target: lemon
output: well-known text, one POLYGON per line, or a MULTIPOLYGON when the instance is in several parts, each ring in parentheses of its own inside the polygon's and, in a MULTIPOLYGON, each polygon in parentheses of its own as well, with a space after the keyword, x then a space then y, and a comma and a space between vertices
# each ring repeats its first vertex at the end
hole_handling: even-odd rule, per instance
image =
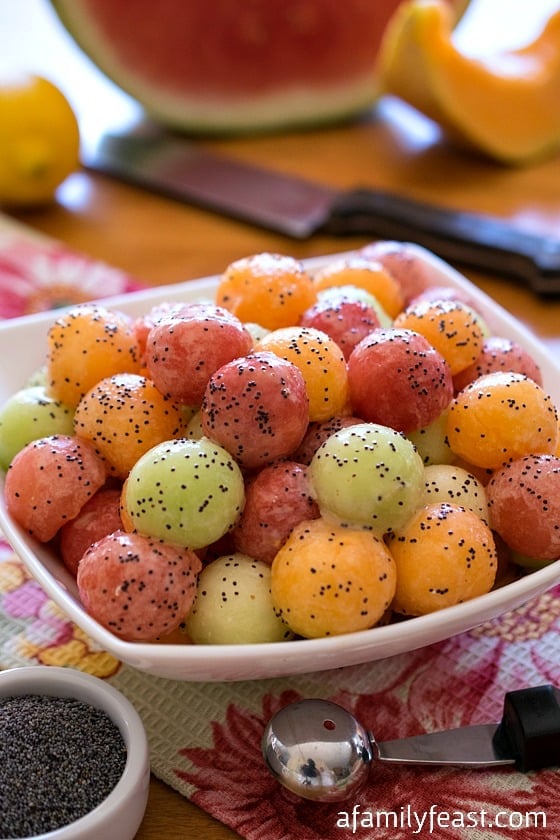
POLYGON ((0 83, 0 204, 20 206, 42 204, 52 199, 55 191, 62 181, 78 167, 80 138, 77 118, 67 99, 55 85, 43 77, 35 75, 27 75, 21 79, 0 83))

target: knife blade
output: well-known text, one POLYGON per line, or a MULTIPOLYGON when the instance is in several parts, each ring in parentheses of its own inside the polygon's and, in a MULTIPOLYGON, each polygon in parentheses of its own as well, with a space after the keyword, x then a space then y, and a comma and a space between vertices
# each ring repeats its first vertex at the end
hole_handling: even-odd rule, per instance
POLYGON ((498 218, 423 203, 398 194, 361 187, 344 191, 295 176, 273 171, 213 152, 187 139, 166 133, 132 132, 106 133, 84 157, 83 163, 88 168, 177 200, 301 240, 320 232, 335 236, 359 236, 413 242, 430 250, 448 262, 492 273, 523 283, 540 296, 560 295, 560 238, 523 231, 498 218))

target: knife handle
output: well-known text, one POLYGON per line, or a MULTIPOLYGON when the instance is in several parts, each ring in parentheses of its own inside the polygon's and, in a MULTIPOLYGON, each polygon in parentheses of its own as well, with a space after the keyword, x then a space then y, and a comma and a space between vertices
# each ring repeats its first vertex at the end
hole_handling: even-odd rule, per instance
POLYGON ((325 228, 327 232, 336 235, 369 235, 379 238, 411 241, 425 247, 449 262, 518 279, 540 295, 560 295, 560 239, 527 233, 495 218, 429 205, 396 195, 367 189, 357 189, 344 194, 335 202, 330 219, 325 228))
POLYGON ((552 685, 545 685, 511 692, 505 694, 503 716, 494 736, 494 746, 497 752, 514 758, 516 768, 524 772, 547 767, 560 766, 560 691, 552 685))

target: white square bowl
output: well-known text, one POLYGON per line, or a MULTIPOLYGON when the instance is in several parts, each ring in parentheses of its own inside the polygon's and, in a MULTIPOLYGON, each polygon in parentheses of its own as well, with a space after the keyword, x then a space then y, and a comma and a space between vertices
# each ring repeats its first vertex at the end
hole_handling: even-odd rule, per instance
MULTIPOLYGON (((51 550, 28 537, 8 515, 0 492, 0 526, 31 574, 65 613, 103 649, 137 669, 158 676, 185 681, 231 681, 271 678, 315 672, 378 660, 438 642, 492 619, 542 593, 560 581, 560 559, 478 598, 428 615, 345 635, 325 638, 250 645, 203 645, 149 644, 123 641, 104 628, 85 612, 78 597, 75 581, 51 550)), ((530 352, 541 368, 546 389, 556 404, 560 406, 560 365, 531 333, 511 315, 447 264, 424 249, 414 245, 407 245, 415 255, 429 264, 436 285, 449 285, 465 291, 486 320, 493 334, 517 340, 530 352)), ((59 313, 49 312, 4 322, 0 327, 0 403, 21 387, 44 362, 46 332, 59 313)), ((159 287, 109 299, 106 305, 133 315, 140 315, 156 304, 165 301, 190 301, 212 299, 218 283, 217 276, 169 286, 159 287)), ((311 271, 342 254, 306 261, 311 271)))

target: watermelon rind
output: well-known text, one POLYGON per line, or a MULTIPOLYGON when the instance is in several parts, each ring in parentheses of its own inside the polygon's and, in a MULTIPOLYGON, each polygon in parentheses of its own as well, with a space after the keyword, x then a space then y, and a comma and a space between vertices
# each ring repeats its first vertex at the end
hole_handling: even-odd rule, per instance
MULTIPOLYGON (((116 46, 109 43, 86 3, 81 0, 51 0, 51 4, 64 27, 78 46, 93 62, 102 73, 139 103, 153 119, 172 128, 187 132, 218 133, 265 131, 312 126, 346 120, 366 111, 374 106, 378 97, 375 73, 375 49, 366 70, 352 77, 340 78, 336 83, 331 79, 322 84, 315 81, 294 83, 281 87, 232 96, 231 91, 227 94, 173 91, 170 87, 153 82, 146 75, 142 78, 123 61, 116 46)), ((115 15, 119 13, 119 5, 114 3, 115 15)), ((342 8, 345 0, 339 0, 342 8)))

